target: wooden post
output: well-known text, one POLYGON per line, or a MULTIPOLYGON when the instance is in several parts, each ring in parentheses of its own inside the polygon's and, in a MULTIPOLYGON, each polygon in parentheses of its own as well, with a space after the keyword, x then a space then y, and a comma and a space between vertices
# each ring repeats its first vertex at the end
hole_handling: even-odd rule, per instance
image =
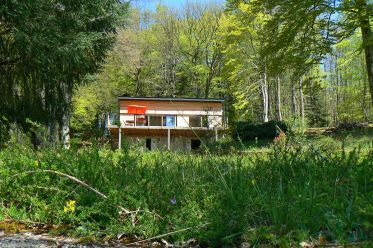
POLYGON ((118 140, 118 149, 121 149, 121 137, 122 139, 121 134, 121 124, 119 124, 118 140))
POLYGON ((170 136, 170 128, 166 129, 168 130, 168 136, 167 145, 167 149, 170 150, 171 146, 170 141, 171 143, 170 136))
POLYGON ((218 131, 216 127, 215 130, 215 141, 218 141, 218 131))

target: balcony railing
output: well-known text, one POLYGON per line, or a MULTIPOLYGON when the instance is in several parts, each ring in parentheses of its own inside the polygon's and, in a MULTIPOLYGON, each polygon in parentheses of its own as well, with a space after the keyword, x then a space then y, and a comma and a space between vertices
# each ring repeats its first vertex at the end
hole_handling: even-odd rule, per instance
POLYGON ((121 118, 115 117, 109 117, 108 120, 109 121, 108 126, 114 127, 118 127, 120 123, 121 128, 132 128, 159 129, 191 129, 189 128, 198 129, 206 129, 222 127, 223 123, 214 123, 210 122, 216 117, 220 118, 221 122, 222 122, 221 116, 211 116, 213 115, 205 116, 191 116, 169 115, 143 115, 125 114, 121 114, 121 118))

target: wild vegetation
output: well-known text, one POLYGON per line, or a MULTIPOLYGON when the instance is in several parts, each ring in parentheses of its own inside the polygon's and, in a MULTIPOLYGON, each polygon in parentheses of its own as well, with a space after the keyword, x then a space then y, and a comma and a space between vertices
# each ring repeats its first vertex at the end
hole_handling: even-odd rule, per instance
POLYGON ((11 144, 0 152, 0 200, 0 218, 60 225, 59 231, 96 240, 106 236, 114 238, 123 233, 123 242, 129 243, 137 235, 137 240, 174 232, 174 234, 165 237, 169 242, 184 241, 194 237, 201 244, 218 247, 224 244, 232 245, 247 242, 253 245, 264 245, 297 246, 301 241, 311 244, 340 243, 366 243, 372 240, 372 212, 373 144, 368 142, 351 149, 335 144, 334 152, 330 154, 330 146, 333 139, 322 142, 299 146, 296 141, 288 141, 285 137, 279 140, 264 153, 233 153, 221 156, 209 154, 191 155, 166 152, 140 152, 135 148, 118 151, 96 147, 76 149, 45 148, 38 151, 24 145, 11 144), (99 194, 63 174, 70 175, 94 188, 99 194))
POLYGON ((0 7, 0 221, 13 220, 27 225, 46 226, 49 232, 64 233, 91 239, 120 239, 126 244, 144 239, 164 237, 174 243, 196 239, 200 245, 215 247, 240 245, 289 247, 342 244, 371 246, 373 238, 373 145, 372 141, 373 93, 373 6, 370 0, 316 1, 312 0, 260 1, 227 0, 224 5, 190 2, 176 9, 159 4, 155 10, 146 10, 136 7, 135 1, 99 0, 71 1, 67 0, 51 1, 42 0, 24 1, 2 0, 0 7), (104 134, 104 122, 108 113, 117 111, 117 95, 148 96, 223 98, 230 128, 218 142, 208 143, 198 153, 188 154, 157 151, 145 152, 139 147, 127 144, 118 150, 112 150, 104 134))

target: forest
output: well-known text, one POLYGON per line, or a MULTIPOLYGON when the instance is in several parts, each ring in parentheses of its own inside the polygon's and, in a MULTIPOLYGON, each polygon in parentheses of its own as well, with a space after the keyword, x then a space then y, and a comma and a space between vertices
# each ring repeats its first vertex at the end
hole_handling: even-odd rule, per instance
MULTIPOLYGON (((315 13, 310 13, 308 19, 299 20, 297 35, 290 38, 288 30, 292 28, 295 21, 289 13, 294 11, 291 7, 275 15, 265 10, 271 8, 254 1, 249 3, 229 1, 224 9, 220 5, 191 3, 178 10, 173 10, 161 5, 153 12, 130 9, 125 30, 120 30, 115 44, 100 72, 86 79, 88 83, 78 88, 72 101, 76 111, 71 123, 77 131, 84 132, 87 126, 97 122, 96 117, 98 113, 115 111, 117 107, 115 97, 122 94, 141 96, 156 96, 222 98, 226 99, 230 123, 237 121, 266 122, 270 120, 286 121, 297 127, 323 127, 334 126, 346 122, 369 122, 372 118, 372 106, 365 54, 365 50, 362 44, 362 34, 359 26, 353 26, 355 16, 346 14, 343 18, 343 26, 339 27, 340 22, 321 23, 315 24, 314 30, 308 28, 315 13), (282 24, 278 22, 280 13, 285 18, 282 24), (323 36, 320 32, 329 32, 329 37, 323 36), (327 25, 331 26, 330 30, 323 30, 327 25)), ((306 9, 312 0, 300 7, 306 9)), ((321 7, 314 12, 323 11, 321 7)))
POLYGON ((59 0, 43 0, 25 1, 1 0, 0 9, 0 243, 15 234, 27 232, 74 238, 80 244, 138 247, 230 247, 337 247, 341 246, 370 247, 373 241, 373 3, 369 0, 271 0, 181 1, 177 8, 159 2, 154 9, 141 7, 144 1, 90 0, 81 1, 59 0), (145 151, 136 144, 125 144, 118 149, 112 145, 105 126, 109 115, 118 113, 118 96, 223 99, 228 126, 220 140, 207 143, 197 152, 145 151))

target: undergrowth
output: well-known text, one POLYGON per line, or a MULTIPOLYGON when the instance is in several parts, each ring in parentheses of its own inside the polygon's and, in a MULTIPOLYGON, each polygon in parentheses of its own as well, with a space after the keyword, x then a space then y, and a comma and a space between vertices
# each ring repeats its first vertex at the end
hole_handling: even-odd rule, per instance
POLYGON ((167 237, 172 242, 195 238, 202 244, 216 247, 248 242, 252 245, 266 244, 282 246, 297 246, 301 241, 322 240, 341 243, 368 242, 372 240, 373 222, 373 149, 346 151, 332 151, 326 147, 300 146, 275 146, 265 154, 235 154, 219 156, 208 154, 180 154, 168 152, 140 152, 135 149, 115 151, 101 147, 74 149, 44 148, 37 151, 27 146, 14 144, 0 151, 0 219, 29 220, 35 222, 59 224, 70 234, 100 238, 104 236, 114 237, 121 233, 146 238, 191 227, 187 230, 167 237), (103 197, 65 177, 45 172, 45 170, 58 171, 75 177, 108 196, 103 197), (126 208, 133 213, 126 214, 118 206, 126 208))

